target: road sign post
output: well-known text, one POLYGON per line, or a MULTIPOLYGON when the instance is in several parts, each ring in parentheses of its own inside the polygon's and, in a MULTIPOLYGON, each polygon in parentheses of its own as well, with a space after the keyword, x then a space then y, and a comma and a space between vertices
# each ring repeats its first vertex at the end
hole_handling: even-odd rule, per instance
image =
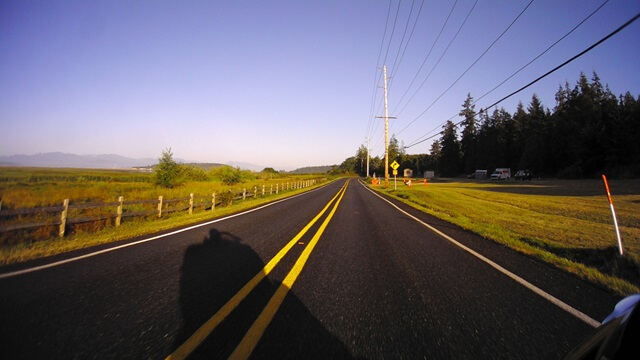
POLYGON ((394 180, 394 190, 397 190, 397 177, 398 169, 400 165, 394 160, 392 164, 390 164, 390 166, 393 170, 394 180))

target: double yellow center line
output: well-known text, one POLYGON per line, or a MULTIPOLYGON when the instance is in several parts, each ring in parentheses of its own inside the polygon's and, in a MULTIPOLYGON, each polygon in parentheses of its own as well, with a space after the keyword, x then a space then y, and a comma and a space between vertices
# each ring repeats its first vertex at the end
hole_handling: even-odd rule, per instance
POLYGON ((240 303, 277 265, 282 259, 307 232, 324 214, 331 206, 335 202, 330 212, 279 287, 259 316, 231 355, 231 359, 247 359, 255 347, 283 301, 286 295, 293 285, 304 267, 311 253, 336 211, 346 191, 349 181, 347 181, 338 192, 314 218, 287 244, 248 282, 215 314, 206 322, 183 344, 170 355, 166 359, 184 359, 196 349, 209 335, 240 303))

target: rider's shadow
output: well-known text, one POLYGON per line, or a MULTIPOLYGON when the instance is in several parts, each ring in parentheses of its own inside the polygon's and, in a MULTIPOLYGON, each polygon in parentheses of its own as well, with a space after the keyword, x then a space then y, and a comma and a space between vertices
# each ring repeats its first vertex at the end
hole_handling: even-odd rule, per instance
MULTIPOLYGON (((190 246, 185 252, 180 283, 180 303, 183 320, 183 325, 178 334, 174 349, 180 346, 204 324, 232 297, 251 279, 264 268, 264 263, 251 247, 242 243, 241 239, 229 233, 211 229, 209 234, 202 243, 190 246)), ((279 311, 280 316, 286 316, 287 326, 267 327, 267 331, 252 354, 252 358, 352 358, 345 345, 325 328, 296 296, 293 292, 289 291, 279 311), (293 329, 304 329, 302 333, 293 329)), ((255 303, 258 308, 247 311, 242 302, 196 350, 190 358, 227 358, 232 352, 257 316, 280 283, 264 278, 257 288, 269 294, 266 299, 249 300, 250 295, 245 302, 255 303)), ((277 312, 273 323, 277 323, 279 314, 277 312)))

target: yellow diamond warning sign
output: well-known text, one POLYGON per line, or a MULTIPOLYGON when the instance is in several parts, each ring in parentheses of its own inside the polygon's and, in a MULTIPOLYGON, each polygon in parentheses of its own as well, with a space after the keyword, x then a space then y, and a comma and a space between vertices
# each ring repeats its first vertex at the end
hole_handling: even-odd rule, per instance
POLYGON ((398 169, 400 165, 397 163, 398 162, 394 160, 393 163, 390 164, 390 166, 393 170, 397 170, 398 169))

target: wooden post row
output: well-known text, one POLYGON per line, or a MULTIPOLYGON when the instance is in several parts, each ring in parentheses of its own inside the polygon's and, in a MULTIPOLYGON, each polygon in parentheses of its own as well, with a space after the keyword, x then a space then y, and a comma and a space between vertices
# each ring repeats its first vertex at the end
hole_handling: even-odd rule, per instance
POLYGON ((117 215, 115 223, 115 226, 118 227, 121 225, 121 222, 123 210, 123 196, 119 196, 118 200, 119 202, 119 204, 117 208, 117 215))
POLYGON ((63 202, 63 206, 64 208, 61 214, 61 222, 59 230, 59 235, 60 237, 64 237, 68 212, 69 203, 69 199, 65 199, 63 202))

